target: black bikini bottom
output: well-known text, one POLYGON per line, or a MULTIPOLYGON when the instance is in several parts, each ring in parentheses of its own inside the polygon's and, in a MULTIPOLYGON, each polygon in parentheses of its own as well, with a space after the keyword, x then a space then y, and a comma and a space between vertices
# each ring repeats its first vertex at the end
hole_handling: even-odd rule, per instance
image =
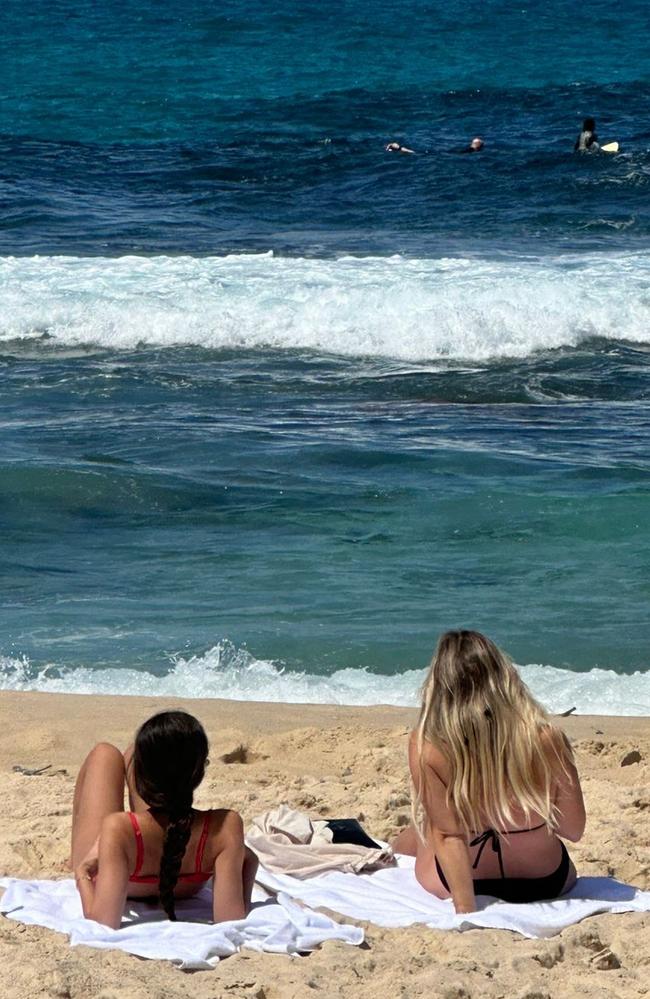
MULTIPOLYGON (((562 854, 560 863, 556 870, 549 875, 531 878, 511 877, 488 879, 475 879, 473 884, 475 895, 489 895, 504 901, 514 903, 524 903, 557 898, 562 892, 568 876, 570 863, 569 855, 563 842, 561 844, 562 854)), ((436 859, 436 868, 440 879, 445 889, 449 891, 449 887, 437 858, 436 859)))

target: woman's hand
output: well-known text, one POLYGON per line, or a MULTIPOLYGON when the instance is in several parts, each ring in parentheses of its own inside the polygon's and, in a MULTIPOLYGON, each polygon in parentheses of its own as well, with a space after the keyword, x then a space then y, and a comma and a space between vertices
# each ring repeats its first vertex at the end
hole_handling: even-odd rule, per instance
POLYGON ((81 862, 75 870, 75 878, 78 883, 83 881, 94 882, 97 876, 98 870, 98 858, 96 857, 81 862))
POLYGON ((99 844, 99 836, 97 838, 86 855, 79 864, 75 870, 75 877, 77 881, 84 880, 94 882, 98 872, 99 844))
POLYGON ((77 887, 81 900, 84 917, 89 918, 91 912, 95 894, 95 882, 98 872, 99 836, 85 856, 75 869, 74 874, 77 887))

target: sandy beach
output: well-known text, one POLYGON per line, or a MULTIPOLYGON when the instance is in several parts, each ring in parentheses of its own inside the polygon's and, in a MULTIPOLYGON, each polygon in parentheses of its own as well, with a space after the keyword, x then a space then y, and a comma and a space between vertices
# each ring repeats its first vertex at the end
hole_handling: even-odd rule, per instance
MULTIPOLYGON (((299 959, 244 953, 221 962, 215 971, 185 974, 165 963, 140 960, 122 953, 70 947, 61 934, 0 919, 0 961, 3 995, 9 999, 46 996, 70 999, 237 998, 289 999, 320 994, 325 997, 440 997, 446 999, 513 996, 517 999, 635 997, 649 994, 650 915, 626 914, 593 917, 546 941, 529 941, 507 931, 475 930, 462 934, 424 929, 386 930, 366 925, 366 944, 359 949, 332 942, 309 957, 299 959)), ((409 795, 404 746, 414 713, 406 709, 261 704, 211 700, 179 702, 203 720, 211 739, 211 764, 197 801, 199 807, 224 804, 240 810, 246 820, 282 800, 315 816, 357 816, 374 835, 387 839, 409 820, 409 795)), ((87 749, 98 739, 125 745, 139 722, 154 710, 179 704, 166 699, 3 692, 0 696, 3 724, 0 739, 0 790, 4 804, 0 835, 0 870, 3 875, 50 878, 66 876, 72 792, 76 772, 87 749), (48 766, 41 775, 26 776, 13 767, 39 768, 48 766)), ((574 743, 587 801, 588 825, 584 840, 572 850, 580 874, 608 874, 648 889, 650 885, 649 815, 650 721, 646 718, 572 717, 561 720, 574 743)))

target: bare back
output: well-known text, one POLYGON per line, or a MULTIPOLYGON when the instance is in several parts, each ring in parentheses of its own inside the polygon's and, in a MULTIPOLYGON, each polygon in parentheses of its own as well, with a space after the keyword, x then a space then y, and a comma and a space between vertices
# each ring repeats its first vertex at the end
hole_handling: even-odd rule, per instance
POLYGON ((513 805, 514 824, 508 829, 498 829, 501 859, 494 848, 482 848, 481 840, 471 847, 469 843, 490 828, 486 818, 482 829, 474 830, 475 835, 467 837, 453 806, 447 803, 447 790, 451 777, 450 763, 441 748, 429 742, 424 743, 422 760, 424 777, 422 781, 416 733, 412 732, 409 744, 409 764, 413 782, 421 797, 427 828, 426 843, 418 846, 417 855, 421 862, 420 866, 431 885, 430 890, 442 897, 450 895, 435 873, 434 837, 457 837, 466 843, 474 879, 494 879, 502 876, 501 866, 509 878, 533 878, 546 876, 557 867, 562 851, 559 836, 572 840, 580 838, 584 827, 584 806, 578 776, 572 763, 563 767, 555 749, 563 735, 557 730, 550 728, 539 736, 553 772, 552 799, 558 810, 559 821, 556 833, 547 827, 542 816, 525 812, 513 805))
MULTIPOLYGON (((129 813, 121 813, 120 834, 124 838, 129 864, 128 897, 135 898, 157 895, 159 871, 168 819, 148 810, 135 813, 134 817, 141 835, 141 846, 138 850, 138 837, 129 813), (137 869, 137 881, 132 878, 137 869)), ((237 814, 224 809, 206 811, 194 810, 191 833, 185 850, 177 883, 174 890, 175 898, 191 897, 213 875, 215 860, 223 848, 224 831, 229 825, 230 816, 237 814)))

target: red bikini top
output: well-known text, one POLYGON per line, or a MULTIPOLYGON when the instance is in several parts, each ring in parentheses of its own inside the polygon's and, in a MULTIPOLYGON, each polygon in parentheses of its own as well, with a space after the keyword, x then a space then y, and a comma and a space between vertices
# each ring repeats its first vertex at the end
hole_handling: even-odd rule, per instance
MULTIPOLYGON (((190 873, 180 874, 178 880, 182 882, 193 883, 203 883, 207 881, 213 876, 213 872, 206 872, 202 871, 203 856, 210 826, 211 812, 207 812, 204 819, 201 835, 197 846, 194 871, 190 873)), ((136 814, 132 812, 126 812, 129 816, 136 840, 136 864, 133 872, 129 877, 129 882, 133 883, 159 885, 159 875, 144 876, 140 874, 144 859, 144 847, 142 834, 136 814)))

